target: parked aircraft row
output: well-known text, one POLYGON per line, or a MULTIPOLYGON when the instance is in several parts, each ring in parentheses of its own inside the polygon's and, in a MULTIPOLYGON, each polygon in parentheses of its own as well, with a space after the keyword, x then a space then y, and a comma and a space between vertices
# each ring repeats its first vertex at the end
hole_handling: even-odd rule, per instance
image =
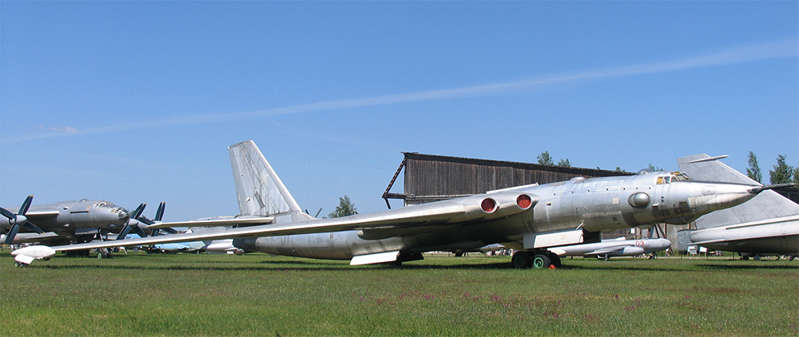
MULTIPOLYGON (((303 211, 252 140, 229 146, 241 216, 235 219, 201 220, 154 224, 145 228, 152 229, 168 226, 223 226, 244 222, 249 226, 213 229, 207 231, 104 242, 95 242, 58 246, 31 246, 13 252, 18 263, 29 264, 35 259, 47 258, 60 251, 158 244, 176 242, 233 239, 233 246, 246 251, 260 251, 274 254, 327 259, 348 259, 352 265, 379 263, 398 263, 422 258, 422 252, 435 250, 474 249, 490 244, 499 243, 516 250, 511 263, 518 268, 546 268, 551 264, 560 265, 560 256, 552 251, 564 246, 599 242, 599 232, 638 226, 648 226, 658 223, 682 224, 694 221, 709 213, 739 205, 772 188, 749 182, 721 182, 692 180, 682 172, 656 172, 630 176, 594 178, 576 178, 563 182, 541 185, 536 184, 502 189, 475 195, 380 212, 330 219, 316 219, 303 211)), ((694 166, 692 170, 702 172, 702 168, 694 166)))
POLYGON ((139 205, 132 213, 128 213, 125 209, 108 201, 83 199, 78 201, 67 201, 50 204, 32 206, 33 195, 26 198, 18 209, 12 211, 0 207, 0 228, 5 232, 4 243, 9 244, 15 243, 18 232, 26 233, 25 239, 42 240, 50 240, 63 243, 89 241, 100 233, 112 231, 119 232, 125 229, 129 231, 134 227, 139 232, 145 225, 136 219, 144 208, 144 204, 139 205), (34 233, 39 235, 30 235, 34 233))

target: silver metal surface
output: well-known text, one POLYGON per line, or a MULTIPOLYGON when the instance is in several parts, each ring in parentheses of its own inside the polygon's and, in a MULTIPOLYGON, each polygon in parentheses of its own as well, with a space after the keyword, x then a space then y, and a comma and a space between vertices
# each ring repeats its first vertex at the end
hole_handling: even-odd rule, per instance
MULTIPOLYGON (((230 146, 238 197, 242 215, 274 216, 273 224, 214 231, 102 243, 94 243, 54 247, 58 251, 173 242, 235 238, 234 245, 248 251, 257 250, 276 254, 331 259, 350 259, 362 255, 399 251, 398 257, 415 256, 424 251, 466 247, 478 247, 494 243, 520 243, 525 235, 579 230, 589 233, 665 222, 682 224, 716 210, 739 204, 753 198, 752 188, 760 185, 724 184, 688 181, 683 174, 659 172, 630 176, 577 179, 553 184, 533 185, 374 213, 330 219, 314 219, 303 212, 252 141, 230 146), (643 192, 653 199, 644 207, 634 207, 627 201, 633 194, 643 192), (527 210, 515 204, 521 195, 527 195, 536 202, 527 210), (481 205, 489 198, 496 202, 497 208, 484 209, 481 205)), ((569 242, 556 240, 558 245, 575 244, 583 241, 569 242)))
POLYGON ((668 239, 658 239, 626 240, 607 240, 597 243, 574 245, 552 248, 549 250, 561 256, 632 256, 664 250, 670 247, 671 243, 668 239))
MULTIPOLYGON (((685 243, 705 246, 714 249, 753 254, 784 254, 795 255, 799 254, 799 205, 771 190, 765 190, 746 203, 703 216, 696 221, 696 230, 688 232, 690 241, 685 243)), ((713 180, 725 183, 758 184, 755 181, 719 161, 724 156, 712 157, 705 154, 679 158, 680 168, 691 176, 704 180, 713 180)))
MULTIPOLYGON (((41 228, 46 232, 56 233, 56 238, 52 234, 38 237, 46 241, 52 241, 60 238, 62 242, 74 241, 89 231, 96 235, 98 229, 109 231, 117 231, 129 221, 129 215, 127 210, 108 201, 83 199, 75 201, 66 201, 49 204, 31 206, 26 215, 27 220, 41 228)), ((8 218, 0 217, 0 232, 8 232, 11 225, 8 218)), ((28 242, 34 236, 28 235, 22 241, 28 242)))

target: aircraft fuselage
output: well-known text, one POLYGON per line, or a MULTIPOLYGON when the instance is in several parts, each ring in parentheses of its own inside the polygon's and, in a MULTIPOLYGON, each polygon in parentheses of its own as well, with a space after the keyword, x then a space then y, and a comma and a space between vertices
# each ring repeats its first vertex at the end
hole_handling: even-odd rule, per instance
MULTIPOLYGON (((715 210, 730 207, 744 202, 754 196, 749 185, 707 183, 688 181, 683 176, 662 172, 631 176, 592 178, 578 178, 553 184, 524 186, 500 190, 495 193, 523 193, 534 197, 537 202, 528 211, 492 220, 441 226, 419 226, 419 230, 391 229, 366 230, 237 239, 233 245, 247 251, 259 251, 281 255, 328 259, 349 259, 355 256, 392 251, 420 253, 425 251, 476 248, 495 243, 509 244, 515 248, 529 248, 522 244, 524 236, 531 233, 543 233, 581 229, 587 232, 598 232, 661 223, 684 224, 715 210)), ((427 204, 447 205, 463 198, 459 198, 427 204)), ((276 224, 280 223, 281 217, 276 217, 276 224)), ((489 198, 493 191, 486 194, 489 198)))

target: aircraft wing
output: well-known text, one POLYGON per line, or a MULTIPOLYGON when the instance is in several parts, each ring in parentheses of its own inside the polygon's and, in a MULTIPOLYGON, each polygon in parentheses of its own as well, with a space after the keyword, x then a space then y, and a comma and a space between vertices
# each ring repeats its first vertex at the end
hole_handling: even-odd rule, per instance
POLYGON ((56 251, 65 251, 153 244, 192 241, 201 241, 247 237, 272 236, 353 230, 361 229, 396 228, 410 228, 420 226, 449 225, 492 220, 520 214, 532 208, 537 200, 525 194, 528 202, 523 204, 525 208, 520 207, 517 203, 518 193, 480 195, 459 199, 449 200, 413 206, 366 215, 358 215, 329 219, 321 219, 282 224, 264 225, 238 228, 202 233, 175 234, 142 238, 80 244, 52 247, 56 251))
MULTIPOLYGON (((58 239, 64 239, 64 237, 56 233, 52 232, 46 232, 41 234, 37 233, 19 233, 14 237, 13 244, 31 243, 40 242, 50 241, 58 239)), ((5 239, 5 235, 3 235, 3 239, 5 239)))
POLYGON ((152 225, 148 225, 146 228, 151 229, 155 229, 177 227, 214 227, 240 225, 262 225, 274 223, 274 217, 251 217, 249 218, 237 218, 221 219, 199 220, 186 221, 166 222, 159 222, 152 225))

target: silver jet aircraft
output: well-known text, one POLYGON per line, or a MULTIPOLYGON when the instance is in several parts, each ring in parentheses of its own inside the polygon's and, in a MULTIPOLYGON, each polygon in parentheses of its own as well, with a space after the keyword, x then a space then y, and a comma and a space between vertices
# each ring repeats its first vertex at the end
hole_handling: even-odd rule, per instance
MULTIPOLYGON (((61 251, 174 242, 235 238, 234 245, 248 251, 261 251, 275 254, 326 259, 348 259, 351 265, 390 263, 421 259, 425 251, 460 249, 498 243, 517 250, 512 259, 513 266, 519 268, 539 267, 544 268, 561 260, 547 248, 600 241, 598 232, 659 223, 684 224, 713 211, 734 206, 747 201, 766 188, 760 185, 693 182, 683 174, 662 172, 620 177, 576 178, 569 181, 543 185, 536 184, 503 189, 475 195, 379 212, 329 219, 316 219, 304 213, 253 141, 246 141, 229 147, 237 188, 239 206, 242 214, 271 218, 271 223, 207 233, 166 235, 157 237, 54 247, 32 246, 12 252, 18 264, 29 264, 35 259, 47 258, 61 251)), ((184 226, 194 226, 189 222, 184 222, 184 226)))
POLYGON ((587 257, 592 256, 606 260, 614 256, 636 256, 655 252, 667 249, 671 246, 671 241, 662 238, 654 239, 628 240, 621 239, 605 240, 598 243, 592 243, 551 248, 549 250, 559 256, 583 256, 587 257))
MULTIPOLYGON (((696 221, 696 229, 688 232, 692 244, 699 245, 718 250, 738 252, 743 257, 769 255, 788 255, 792 257, 799 256, 799 205, 772 190, 762 192, 744 204, 703 216, 696 221)), ((758 184, 753 180, 719 161, 726 156, 712 157, 706 154, 679 158, 680 169, 697 179, 718 181, 735 184, 758 184)))
POLYGON ((33 196, 28 196, 17 211, 0 208, 0 231, 6 233, 3 237, 3 242, 7 244, 26 242, 57 241, 65 242, 82 241, 88 241, 95 237, 100 230, 111 231, 119 231, 126 227, 137 226, 144 229, 144 224, 139 224, 135 219, 146 206, 142 203, 134 212, 130 213, 123 208, 108 201, 83 199, 76 201, 67 201, 50 204, 32 206, 33 196), (24 232, 17 237, 19 232, 24 232))

